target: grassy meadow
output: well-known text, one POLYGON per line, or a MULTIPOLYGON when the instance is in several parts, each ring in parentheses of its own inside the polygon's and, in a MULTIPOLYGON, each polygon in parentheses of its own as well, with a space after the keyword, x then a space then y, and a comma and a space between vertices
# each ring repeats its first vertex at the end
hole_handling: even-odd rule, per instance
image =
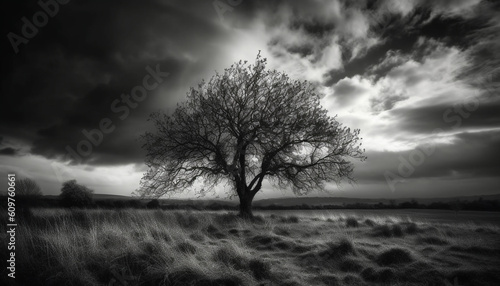
MULTIPOLYGON (((36 208, 20 214, 16 237, 16 285, 256 285, 500 285, 500 227, 495 225, 453 224, 409 220, 394 216, 346 215, 297 216, 291 215, 283 216, 271 214, 259 215, 252 221, 245 221, 231 213, 219 212, 173 211, 138 209, 111 210, 97 209, 62 209, 36 208)), ((1 237, 3 257, 7 257, 7 238, 5 226, 2 225, 1 237)), ((3 266, 1 285, 10 285, 6 270, 3 266)))

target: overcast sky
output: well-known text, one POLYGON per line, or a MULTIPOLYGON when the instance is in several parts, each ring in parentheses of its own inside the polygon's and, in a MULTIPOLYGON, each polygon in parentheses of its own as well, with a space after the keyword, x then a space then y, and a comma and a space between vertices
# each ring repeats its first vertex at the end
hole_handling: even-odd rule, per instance
MULTIPOLYGON (((238 60, 254 61, 259 49, 271 68, 286 72, 293 78, 310 80, 316 84, 323 95, 322 103, 337 120, 352 128, 359 128, 368 160, 356 163, 355 172, 356 184, 332 185, 330 195, 356 197, 436 197, 493 194, 500 193, 500 109, 499 80, 500 22, 498 1, 418 1, 383 0, 379 1, 185 1, 144 1, 120 0, 56 1, 42 0, 53 4, 43 7, 35 1, 7 1, 2 9, 2 76, 0 136, 0 165, 1 183, 5 185, 7 173, 15 172, 19 177, 30 177, 39 182, 45 194, 59 194, 62 181, 74 178, 100 193, 128 195, 137 188, 145 168, 139 135, 152 128, 147 115, 156 110, 172 111, 178 102, 182 102, 188 89, 238 60), (100 138, 91 130, 99 128, 107 132, 100 138), (84 151, 84 156, 70 155, 79 148, 84 151), (150 90, 144 95, 137 93, 146 88, 150 90), (137 100, 127 96, 135 91, 137 100), (95 143, 86 138, 85 130, 95 143)), ((256 199, 292 194, 267 187, 256 199)))

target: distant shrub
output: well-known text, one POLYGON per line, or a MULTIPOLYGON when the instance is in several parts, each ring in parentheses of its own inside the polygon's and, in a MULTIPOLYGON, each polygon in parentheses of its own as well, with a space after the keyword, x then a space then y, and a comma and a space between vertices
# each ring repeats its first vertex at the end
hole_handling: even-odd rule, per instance
POLYGON ((70 180, 65 182, 64 181, 61 191, 60 198, 63 205, 69 207, 85 207, 93 205, 93 191, 85 186, 78 184, 76 180, 70 180))
POLYGON ((151 201, 147 203, 146 207, 149 209, 155 209, 160 207, 160 203, 158 199, 155 199, 151 200, 151 201))

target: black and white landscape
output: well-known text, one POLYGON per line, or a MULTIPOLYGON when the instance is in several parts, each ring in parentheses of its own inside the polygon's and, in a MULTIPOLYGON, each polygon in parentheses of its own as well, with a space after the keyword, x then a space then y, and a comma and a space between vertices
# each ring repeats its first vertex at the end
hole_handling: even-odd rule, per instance
POLYGON ((500 94, 500 3, 485 0, 447 1, 320 1, 189 0, 103 1, 36 0, 7 2, 2 9, 2 98, 0 120, 1 246, 2 260, 1 285, 487 285, 500 285, 500 94))

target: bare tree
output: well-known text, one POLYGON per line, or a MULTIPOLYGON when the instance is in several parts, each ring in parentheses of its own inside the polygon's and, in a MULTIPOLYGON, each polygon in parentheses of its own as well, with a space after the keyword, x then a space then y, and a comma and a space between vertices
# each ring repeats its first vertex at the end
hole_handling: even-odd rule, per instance
POLYGON ((16 183, 16 195, 18 196, 34 198, 35 197, 39 197, 43 195, 43 194, 40 187, 37 182, 32 179, 28 178, 23 178, 25 179, 19 179, 16 183))
POLYGON ((209 82, 202 81, 197 88, 190 88, 186 102, 179 104, 173 114, 153 113, 150 117, 156 128, 154 133, 148 132, 143 137, 148 169, 143 178, 140 191, 143 196, 154 197, 183 192, 192 187, 199 187, 196 181, 204 184, 197 192, 202 195, 223 181, 233 184, 229 196, 238 195, 240 202, 240 214, 245 217, 252 217, 251 203, 254 197, 261 189, 264 179, 279 187, 291 187, 296 194, 304 194, 316 189, 324 189, 326 182, 339 182, 343 177, 352 182, 353 165, 348 158, 365 159, 359 141, 359 130, 351 130, 343 126, 327 113, 320 103, 320 98, 311 84, 306 81, 291 80, 285 73, 266 69, 266 59, 259 54, 253 66, 241 61, 226 69, 223 74, 216 73, 209 82))

